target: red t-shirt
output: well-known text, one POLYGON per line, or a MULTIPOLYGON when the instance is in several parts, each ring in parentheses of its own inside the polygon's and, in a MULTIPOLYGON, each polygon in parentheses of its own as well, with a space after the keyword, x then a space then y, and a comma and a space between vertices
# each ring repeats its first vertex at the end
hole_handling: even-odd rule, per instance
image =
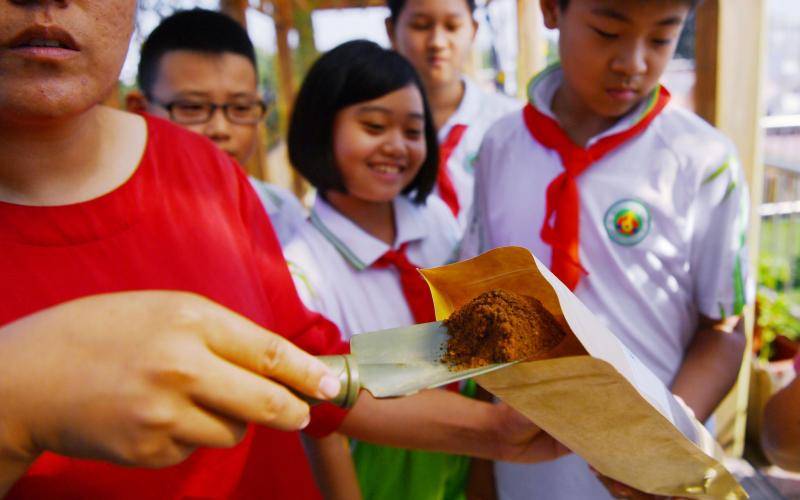
MULTIPOLYGON (((204 296, 284 336, 312 354, 343 352, 339 334, 331 322, 305 309, 297 295, 271 224, 241 169, 204 138, 157 118, 147 117, 148 144, 136 173, 119 188, 94 200, 67 206, 31 207, 0 203, 0 326, 45 307, 80 297, 106 292, 154 289, 191 291, 204 296)), ((183 464, 160 470, 126 468, 102 462, 73 459, 50 453, 43 454, 9 493, 9 498, 311 498, 320 497, 297 434, 252 426, 241 444, 231 449, 199 449, 183 464)), ((329 405, 314 408, 311 434, 322 435, 337 428, 345 414, 329 405)))

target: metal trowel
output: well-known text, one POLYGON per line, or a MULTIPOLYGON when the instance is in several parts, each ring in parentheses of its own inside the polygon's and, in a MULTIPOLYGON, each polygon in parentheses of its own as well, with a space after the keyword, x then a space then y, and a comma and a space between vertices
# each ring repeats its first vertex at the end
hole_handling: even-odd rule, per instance
POLYGON ((378 399, 410 395, 422 390, 441 386, 496 370, 518 362, 494 364, 471 369, 455 370, 440 360, 445 351, 448 337, 446 329, 441 322, 431 322, 408 327, 398 328, 356 335, 350 340, 351 354, 319 357, 338 375, 342 388, 337 396, 331 402, 346 409, 354 405, 361 388, 365 389, 378 399))

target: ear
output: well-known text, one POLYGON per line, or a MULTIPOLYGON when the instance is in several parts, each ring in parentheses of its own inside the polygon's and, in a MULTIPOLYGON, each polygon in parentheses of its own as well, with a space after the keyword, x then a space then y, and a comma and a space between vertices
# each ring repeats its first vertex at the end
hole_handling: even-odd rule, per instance
POLYGON ((133 90, 127 94, 125 98, 125 107, 128 112, 137 113, 143 113, 147 111, 148 107, 148 101, 146 97, 138 90, 133 90))
POLYGON ((387 17, 384 23, 387 34, 392 46, 392 48, 396 50, 395 33, 395 26, 393 21, 391 17, 387 17))
POLYGON ((549 29, 557 29, 559 19, 560 9, 558 0, 540 0, 540 6, 545 26, 549 29))

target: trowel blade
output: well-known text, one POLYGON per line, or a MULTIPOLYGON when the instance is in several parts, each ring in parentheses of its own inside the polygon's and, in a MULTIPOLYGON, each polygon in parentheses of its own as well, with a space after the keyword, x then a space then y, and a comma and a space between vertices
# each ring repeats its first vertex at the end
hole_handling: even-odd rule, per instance
POLYGON ((410 395, 424 389, 437 387, 476 376, 508 366, 515 363, 494 364, 468 370, 454 370, 440 360, 445 351, 447 339, 446 329, 440 321, 412 326, 356 335, 351 340, 351 353, 357 361, 362 387, 366 389, 374 396, 380 398, 410 395))

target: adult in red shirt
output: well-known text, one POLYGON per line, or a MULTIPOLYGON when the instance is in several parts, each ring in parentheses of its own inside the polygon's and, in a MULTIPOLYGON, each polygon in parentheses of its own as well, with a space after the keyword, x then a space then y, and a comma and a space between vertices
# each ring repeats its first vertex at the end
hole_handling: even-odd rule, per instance
MULTIPOLYGON (((139 498, 313 497, 318 495, 294 431, 307 425, 309 408, 282 385, 323 399, 339 390, 321 364, 277 335, 315 353, 339 351, 338 335, 323 318, 307 312, 299 302, 270 225, 243 174, 208 141, 160 120, 127 114, 98 105, 115 84, 133 25, 135 0, 41 2, 0 0, 0 243, 0 457, 0 495, 12 487, 10 498, 74 497, 139 498), (244 422, 262 424, 257 431, 244 422)), ((559 450, 551 439, 504 406, 478 402, 439 391, 382 403, 363 395, 349 416, 322 406, 310 429, 319 435, 336 428, 362 440, 499 459, 533 461, 554 457, 559 450)))
MULTIPOLYGON (((0 202, 1 277, 0 325, 54 304, 89 295, 124 290, 183 290, 199 294, 285 337, 309 352, 326 353, 340 351, 338 331, 326 320, 305 310, 297 299, 276 238, 246 177, 223 153, 201 137, 156 118, 147 118, 147 144, 137 170, 119 187, 99 197, 65 206, 25 206, 0 202)), ((106 463, 81 461, 49 453, 40 456, 9 496, 27 497, 104 495, 114 484, 136 484, 136 489, 129 492, 132 497, 175 496, 229 498, 239 482, 242 468, 252 454, 254 433, 249 431, 241 443, 229 450, 201 449, 180 465, 167 469, 146 471, 119 467, 106 463)), ((261 494, 278 497, 290 491, 312 495, 314 486, 297 434, 260 428, 260 438, 270 445, 261 449, 271 457, 264 465, 279 474, 269 474, 269 481, 255 481, 261 494)), ((323 424, 328 431, 338 428, 340 417, 328 415, 323 424)), ((139 353, 130 352, 128 356, 135 360, 139 353)))

